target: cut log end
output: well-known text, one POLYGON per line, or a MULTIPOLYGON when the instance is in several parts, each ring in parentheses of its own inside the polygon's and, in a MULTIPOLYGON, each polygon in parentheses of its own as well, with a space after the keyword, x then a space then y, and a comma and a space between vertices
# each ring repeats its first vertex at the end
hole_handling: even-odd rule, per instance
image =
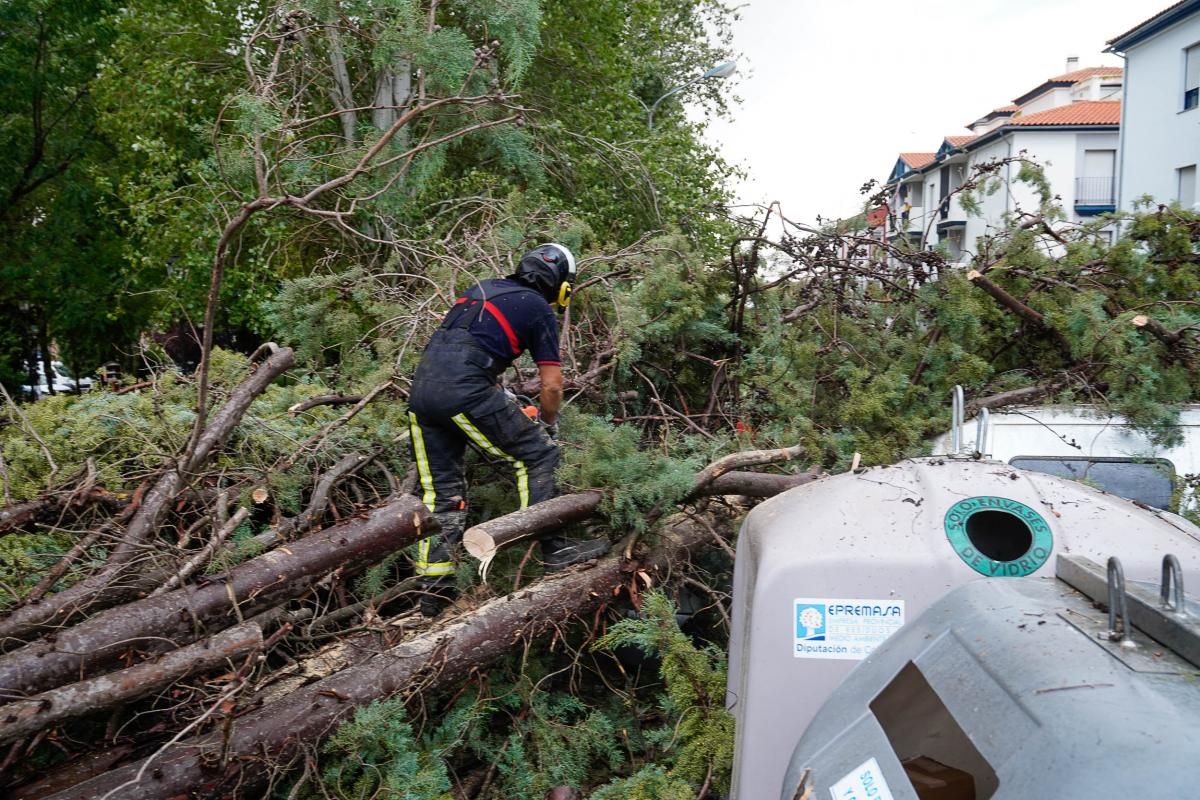
POLYGON ((1135 315, 1131 321, 1134 327, 1141 328, 1146 327, 1150 322, 1150 318, 1146 315, 1135 315))
POLYGON ((488 533, 476 527, 465 532, 463 539, 463 545, 468 554, 482 561, 489 560, 494 556, 498 548, 495 539, 488 533))

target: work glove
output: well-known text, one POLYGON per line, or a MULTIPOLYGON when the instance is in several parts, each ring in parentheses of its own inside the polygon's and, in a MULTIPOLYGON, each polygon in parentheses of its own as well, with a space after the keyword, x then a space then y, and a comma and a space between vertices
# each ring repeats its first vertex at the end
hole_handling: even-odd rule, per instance
POLYGON ((557 441, 559 432, 558 420, 551 424, 544 421, 543 419, 539 418, 538 421, 542 428, 544 430, 551 440, 557 441))

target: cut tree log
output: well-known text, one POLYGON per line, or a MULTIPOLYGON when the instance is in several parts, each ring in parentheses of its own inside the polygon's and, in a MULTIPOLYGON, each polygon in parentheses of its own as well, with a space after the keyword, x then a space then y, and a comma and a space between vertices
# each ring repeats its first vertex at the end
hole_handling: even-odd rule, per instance
MULTIPOLYGON (((592 490, 560 496, 473 526, 464 533, 463 545, 467 553, 483 562, 488 562, 503 547, 513 542, 546 534, 595 515, 604 493, 592 490)), ((787 475, 769 474, 740 471, 728 472, 723 471, 739 466, 766 464, 797 457, 803 452, 799 446, 777 450, 751 451, 735 454, 715 462, 697 477, 691 496, 737 495, 766 498, 817 479, 821 474, 818 467, 805 473, 787 475)))
MULTIPOLYGON (((710 528, 682 516, 663 525, 659 544, 642 563, 629 563, 615 553, 599 561, 593 568, 579 568, 545 579, 510 596, 497 599, 350 668, 294 692, 284 699, 238 718, 231 731, 217 731, 184 740, 161 755, 124 766, 52 795, 50 800, 147 800, 194 796, 221 797, 257 797, 270 776, 293 765, 304 750, 328 735, 358 707, 398 694, 406 698, 455 684, 507 653, 524 640, 552 630, 568 618, 588 612, 611 598, 616 588, 629 583, 631 572, 658 578, 678 569, 676 563, 711 540, 710 528)), ((18 798, 40 797, 35 783, 15 793, 18 798)), ((713 523, 729 528, 729 516, 713 517, 713 523)))
POLYGON ((284 347, 256 368, 254 373, 234 389, 226 402, 210 420, 188 456, 180 463, 168 467, 147 493, 100 572, 48 598, 18 608, 0 621, 0 649, 7 649, 43 632, 47 625, 63 626, 84 613, 116 605, 131 598, 137 590, 126 578, 134 562, 156 535, 161 518, 185 485, 187 477, 200 468, 228 439, 256 397, 272 382, 294 364, 294 352, 284 347))
POLYGON ((230 626, 303 593, 320 577, 338 568, 351 574, 432 533, 436 524, 425 506, 415 497, 404 496, 359 518, 349 519, 299 541, 264 554, 202 584, 183 587, 165 595, 145 599, 102 612, 52 637, 32 643, 0 658, 0 696, 10 700, 50 689, 106 668, 131 651, 158 652, 178 647, 230 626))
POLYGON ((514 541, 555 531, 571 523, 585 519, 595 514, 604 496, 602 492, 593 490, 559 496, 473 526, 464 533, 463 544, 468 553, 483 562, 488 562, 502 546, 514 541))
POLYGON ((263 646, 262 630, 257 623, 249 622, 231 628, 212 637, 167 653, 157 660, 144 662, 116 672, 58 688, 6 705, 0 715, 0 745, 62 722, 116 706, 160 690, 189 675, 213 669, 263 646))
POLYGON ((1140 330, 1148 331, 1169 347, 1174 347, 1182 341, 1185 328, 1178 331, 1172 331, 1168 329, 1157 320, 1147 315, 1140 314, 1132 317, 1131 324, 1140 330))

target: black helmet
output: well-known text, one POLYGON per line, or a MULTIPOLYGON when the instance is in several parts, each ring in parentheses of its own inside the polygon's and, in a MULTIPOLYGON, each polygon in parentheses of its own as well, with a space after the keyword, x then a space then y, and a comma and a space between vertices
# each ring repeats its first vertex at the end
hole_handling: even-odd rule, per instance
POLYGON ((571 286, 576 276, 575 259, 569 249, 563 245, 555 243, 541 245, 528 252, 522 257, 517 271, 513 278, 537 290, 549 303, 557 305, 560 309, 565 309, 570 300, 571 286))

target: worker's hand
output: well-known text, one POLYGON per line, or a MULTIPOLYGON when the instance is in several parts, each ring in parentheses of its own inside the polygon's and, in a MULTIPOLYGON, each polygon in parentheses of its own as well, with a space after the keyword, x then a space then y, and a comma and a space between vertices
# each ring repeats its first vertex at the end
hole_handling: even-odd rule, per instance
POLYGON ((558 420, 556 419, 554 423, 546 423, 543 419, 538 419, 539 423, 548 436, 553 440, 557 442, 559 430, 558 420))

